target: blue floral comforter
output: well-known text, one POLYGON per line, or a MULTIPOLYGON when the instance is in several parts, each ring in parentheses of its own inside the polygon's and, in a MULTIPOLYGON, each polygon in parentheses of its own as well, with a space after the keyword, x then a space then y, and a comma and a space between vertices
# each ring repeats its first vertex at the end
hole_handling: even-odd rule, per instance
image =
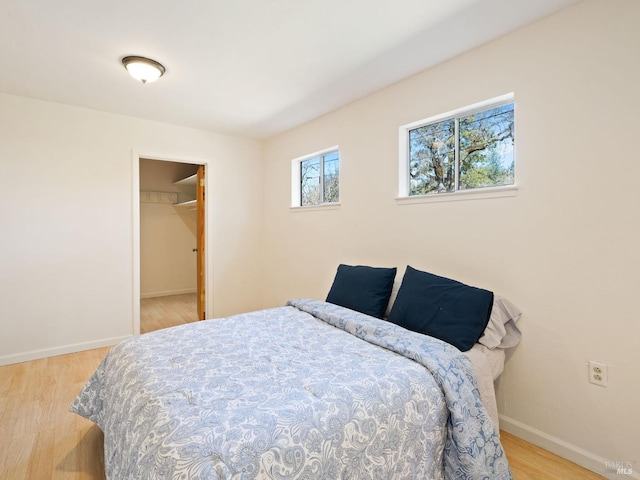
POLYGON ((496 432, 480 401, 467 357, 448 344, 338 306, 315 300, 293 300, 283 307, 174 327, 127 340, 110 351, 69 409, 97 423, 104 433, 105 467, 108 480, 135 480, 364 479, 508 479, 512 476, 496 432))

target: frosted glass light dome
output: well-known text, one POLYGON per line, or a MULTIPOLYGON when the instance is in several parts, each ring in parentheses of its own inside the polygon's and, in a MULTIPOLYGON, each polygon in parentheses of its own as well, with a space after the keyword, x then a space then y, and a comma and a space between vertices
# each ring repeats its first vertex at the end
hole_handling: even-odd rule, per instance
POLYGON ((152 82, 161 77, 165 72, 164 66, 154 60, 138 56, 127 56, 122 59, 122 63, 132 77, 138 80, 144 84, 152 82))

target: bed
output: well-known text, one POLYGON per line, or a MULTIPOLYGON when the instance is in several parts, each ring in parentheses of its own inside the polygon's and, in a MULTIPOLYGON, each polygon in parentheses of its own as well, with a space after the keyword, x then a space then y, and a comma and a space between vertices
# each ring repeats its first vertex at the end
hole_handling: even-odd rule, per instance
MULTIPOLYGON (((150 479, 439 479, 512 478, 498 435, 497 426, 479 393, 478 362, 469 360, 489 347, 478 343, 465 353, 447 342, 329 301, 295 298, 285 306, 161 330, 127 340, 112 349, 74 401, 70 410, 95 422, 104 433, 105 467, 107 480, 150 479)), ((486 361, 485 375, 495 374, 486 361)), ((506 337, 499 331, 500 343, 506 337)))

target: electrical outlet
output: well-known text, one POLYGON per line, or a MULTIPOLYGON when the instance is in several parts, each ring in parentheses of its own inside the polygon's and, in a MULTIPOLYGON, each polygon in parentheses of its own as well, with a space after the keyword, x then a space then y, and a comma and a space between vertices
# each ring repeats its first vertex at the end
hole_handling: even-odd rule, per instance
POLYGON ((607 385, 607 366, 605 363, 593 361, 589 361, 589 379, 590 383, 606 387, 607 385))

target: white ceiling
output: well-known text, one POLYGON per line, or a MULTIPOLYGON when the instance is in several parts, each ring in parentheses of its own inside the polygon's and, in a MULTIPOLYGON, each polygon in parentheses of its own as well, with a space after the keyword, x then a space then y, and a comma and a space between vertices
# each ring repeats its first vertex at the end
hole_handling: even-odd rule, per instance
POLYGON ((572 0, 107 0, 0 0, 0 91, 8 93, 241 136, 265 138, 323 114, 578 1, 572 0), (168 72, 155 83, 144 85, 133 80, 120 65, 121 58, 128 55, 148 56, 164 64, 168 72))

